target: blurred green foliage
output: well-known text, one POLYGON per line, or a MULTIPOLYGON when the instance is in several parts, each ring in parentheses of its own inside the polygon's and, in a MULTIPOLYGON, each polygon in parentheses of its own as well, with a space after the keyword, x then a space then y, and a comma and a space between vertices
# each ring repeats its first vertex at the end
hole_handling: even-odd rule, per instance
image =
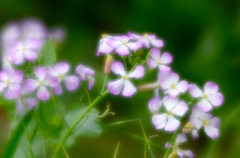
MULTIPOLYGON (((195 82, 201 86, 207 81, 211 80, 218 83, 225 97, 225 102, 223 106, 214 110, 214 114, 222 120, 221 127, 221 136, 215 141, 209 140, 203 133, 199 140, 192 140, 185 146, 192 148, 197 158, 229 158, 240 157, 240 99, 240 0, 223 0, 219 1, 215 0, 184 0, 180 1, 176 0, 169 1, 165 0, 126 0, 116 1, 106 0, 102 1, 98 0, 91 1, 87 0, 52 1, 42 0, 1 0, 0 5, 0 27, 12 20, 16 20, 28 17, 35 17, 44 21, 49 27, 59 25, 65 27, 67 34, 67 38, 65 42, 56 49, 57 53, 58 59, 69 61, 74 67, 79 63, 87 64, 97 70, 97 79, 96 87, 100 89, 103 83, 103 57, 95 57, 97 44, 100 34, 105 32, 114 34, 125 33, 130 30, 138 33, 150 32, 155 33, 165 41, 165 46, 163 49, 172 53, 174 57, 173 69, 190 82, 195 82)), ((122 124, 113 128, 103 128, 104 132, 98 138, 83 137, 79 137, 74 145, 66 149, 70 157, 103 158, 113 157, 118 142, 121 142, 118 151, 118 158, 134 158, 143 157, 144 153, 144 143, 124 132, 143 136, 138 122, 131 122, 122 124)), ((123 120, 142 119, 143 125, 148 136, 158 133, 151 124, 151 118, 147 108, 147 103, 153 94, 145 93, 140 93, 131 100, 118 97, 111 97, 108 101, 111 106, 111 111, 115 112, 116 116, 109 116, 102 119, 105 124, 123 120)), ((67 109, 80 95, 85 93, 82 89, 78 94, 68 94, 61 97, 64 102, 60 105, 67 109)), ((160 135, 152 138, 153 142, 163 146, 167 136, 160 135)), ((163 154, 162 150, 156 147, 152 148, 156 156, 163 154)), ((156 76, 150 76, 149 73, 144 80, 153 81, 156 76)), ((97 107, 101 111, 105 111, 106 102, 97 107)), ((23 148, 27 148, 27 136, 24 141, 21 140, 23 148)), ((54 120, 46 120, 51 122, 54 124, 54 120)), ((50 128, 56 128, 54 125, 50 128)), ((38 138, 44 141, 44 138, 38 138)))

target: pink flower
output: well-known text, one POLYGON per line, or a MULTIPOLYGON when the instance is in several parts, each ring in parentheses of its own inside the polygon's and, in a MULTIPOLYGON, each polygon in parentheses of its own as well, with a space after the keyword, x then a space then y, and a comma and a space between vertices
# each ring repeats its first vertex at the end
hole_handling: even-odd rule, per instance
POLYGON ((37 100, 35 98, 28 96, 31 95, 24 90, 23 91, 22 89, 21 94, 19 98, 17 98, 16 103, 16 108, 18 112, 22 115, 23 113, 23 105, 25 105, 26 106, 28 110, 30 110, 35 106, 37 105, 37 100))
POLYGON ((189 91, 192 96, 192 97, 196 98, 200 98, 198 105, 203 111, 207 112, 211 110, 213 106, 220 106, 223 102, 223 97, 222 93, 219 92, 219 88, 218 85, 212 82, 208 82, 204 85, 204 89, 203 91, 194 84, 190 86, 189 91))
POLYGON ((170 132, 174 131, 179 127, 180 123, 178 119, 176 119, 176 116, 181 117, 185 114, 188 109, 188 107, 184 101, 179 101, 178 98, 170 96, 168 96, 163 99, 163 104, 166 110, 166 112, 161 114, 154 115, 152 118, 152 122, 156 128, 157 129, 165 129, 165 131, 170 132))
POLYGON ((151 48, 150 55, 151 56, 148 60, 147 63, 149 67, 154 68, 158 67, 161 70, 171 70, 171 68, 167 65, 170 64, 172 61, 172 55, 170 53, 166 52, 161 55, 161 53, 159 49, 155 48, 153 48, 152 50, 151 48))
POLYGON ((113 50, 113 48, 112 47, 108 45, 108 41, 113 37, 106 34, 102 34, 102 38, 100 39, 98 48, 97 53, 96 55, 99 56, 101 54, 108 54, 112 52, 113 50))
POLYGON ((48 89, 46 88, 50 87, 54 87, 58 84, 58 80, 55 78, 49 77, 45 68, 43 67, 37 67, 34 72, 37 79, 27 79, 25 82, 25 88, 27 92, 32 92, 37 89, 37 96, 39 99, 44 101, 49 99, 50 98, 50 94, 48 89))
POLYGON ((158 93, 159 89, 158 88, 153 92, 155 92, 155 96, 148 102, 148 107, 149 109, 153 114, 158 112, 162 105, 162 100, 160 98, 158 93))
POLYGON ((179 75, 175 73, 170 73, 166 78, 161 81, 160 80, 160 85, 164 91, 164 93, 166 93, 173 96, 177 96, 179 93, 183 93, 187 91, 188 87, 188 82, 184 81, 186 80, 179 81, 179 75))
POLYGON ((198 137, 198 129, 199 131, 201 127, 203 127, 206 134, 212 139, 216 139, 219 135, 219 129, 218 129, 220 122, 219 118, 214 117, 213 118, 211 114, 207 113, 206 113, 201 109, 197 107, 194 107, 192 113, 190 117, 190 121, 194 126, 196 129, 192 132, 194 138, 198 137))
POLYGON ((95 75, 95 71, 92 69, 88 67, 86 67, 83 65, 78 65, 76 69, 76 72, 79 76, 80 80, 87 81, 89 83, 88 88, 90 90, 91 90, 95 82, 94 75, 95 75))
POLYGON ((42 44, 39 40, 31 38, 31 39, 28 40, 24 42, 18 42, 13 48, 10 53, 11 53, 12 57, 12 61, 13 63, 18 65, 23 63, 25 59, 28 61, 32 62, 36 60, 41 49, 42 44))
POLYGON ((138 40, 140 42, 147 48, 150 48, 150 44, 151 45, 154 47, 158 48, 163 47, 164 43, 162 40, 158 39, 157 38, 154 34, 149 34, 145 33, 144 35, 140 35, 130 32, 128 32, 128 36, 132 39, 138 40))
POLYGON ((177 154, 180 158, 184 158, 184 156, 186 156, 190 158, 193 158, 194 156, 194 155, 191 150, 181 150, 183 149, 179 148, 179 145, 187 141, 186 136, 185 134, 181 133, 182 134, 178 134, 175 141, 174 145, 173 150, 176 150, 172 152, 176 152, 177 154))
POLYGON ((60 62, 55 65, 54 68, 48 68, 48 74, 53 77, 57 78, 59 84, 56 86, 52 88, 54 93, 55 94, 57 95, 62 94, 62 88, 61 83, 64 82, 66 88, 70 91, 76 90, 79 85, 79 81, 78 77, 77 77, 73 75, 68 75, 69 69, 70 69, 70 65, 68 63, 64 62, 60 62))
POLYGON ((115 95, 119 95, 122 91, 122 95, 126 97, 129 97, 133 95, 137 90, 133 84, 131 83, 129 79, 132 78, 136 78, 138 79, 143 77, 144 75, 144 67, 140 65, 137 66, 133 71, 128 74, 126 72, 124 67, 122 63, 117 61, 118 62, 113 62, 111 66, 111 70, 116 74, 121 76, 121 78, 114 81, 108 83, 108 88, 109 92, 115 95))
POLYGON ((131 41, 131 39, 129 37, 125 36, 122 36, 118 37, 111 37, 107 43, 108 45, 114 49, 115 49, 115 50, 119 55, 124 56, 130 54, 130 51, 133 50, 137 50, 141 48, 142 46, 141 42, 131 41))
POLYGON ((24 74, 20 71, 10 71, 2 70, 0 73, 0 92, 5 91, 5 98, 10 99, 14 99, 20 96, 21 92, 21 83, 23 79, 24 74))

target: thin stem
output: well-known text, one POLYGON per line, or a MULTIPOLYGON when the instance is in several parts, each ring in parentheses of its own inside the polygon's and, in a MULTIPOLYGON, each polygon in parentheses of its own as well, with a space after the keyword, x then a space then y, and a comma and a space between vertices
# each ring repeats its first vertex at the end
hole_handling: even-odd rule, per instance
POLYGON ((84 90, 87 96, 89 104, 90 105, 92 101, 91 100, 90 96, 86 87, 83 85, 84 90))
POLYGON ((119 150, 120 142, 118 142, 114 155, 114 158, 117 158, 118 150, 119 150))
MULTIPOLYGON (((180 129, 176 130, 172 137, 170 144, 171 144, 172 146, 175 141, 177 135, 179 131, 179 130, 180 129)), ((168 158, 169 155, 171 151, 172 147, 170 145, 168 149, 167 149, 163 158, 168 158)))
POLYGON ((64 145, 62 143, 62 147, 65 154, 67 158, 70 158, 65 149, 64 145))
POLYGON ((142 121, 140 119, 139 121, 141 128, 142 131, 145 139, 145 141, 147 145, 147 146, 152 158, 156 158, 155 157, 151 149, 151 147, 148 139, 146 135, 145 131, 143 127, 142 121))
POLYGON ((106 73, 104 83, 102 88, 101 93, 103 93, 106 83, 108 75, 106 73))
POLYGON ((33 152, 31 146, 31 140, 27 130, 24 124, 25 123, 22 123, 23 127, 24 127, 25 131, 27 137, 29 150, 31 157, 32 158, 34 158, 33 152))
POLYGON ((55 151, 53 157, 56 157, 56 155, 59 151, 61 147, 62 144, 66 144, 65 143, 67 139, 72 133, 73 131, 76 127, 84 118, 89 111, 94 107, 106 96, 108 95, 106 94, 110 94, 109 93, 107 89, 103 94, 102 92, 102 95, 97 97, 85 110, 78 118, 75 122, 66 132, 58 146, 55 151))

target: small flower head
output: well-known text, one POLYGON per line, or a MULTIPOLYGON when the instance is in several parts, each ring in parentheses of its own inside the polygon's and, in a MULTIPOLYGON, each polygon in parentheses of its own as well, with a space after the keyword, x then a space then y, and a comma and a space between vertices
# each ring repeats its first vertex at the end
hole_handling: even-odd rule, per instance
POLYGON ((165 93, 173 96, 177 96, 178 94, 186 92, 188 88, 188 82, 184 81, 186 80, 179 81, 179 75, 175 73, 172 73, 170 74, 164 79, 160 82, 160 84, 165 93))
POLYGON ((127 74, 123 65, 121 62, 113 62, 111 68, 112 72, 118 75, 120 75, 121 78, 114 81, 108 83, 108 88, 109 92, 115 95, 119 95, 122 91, 122 95, 126 97, 130 97, 131 96, 135 93, 136 93, 137 89, 135 87, 130 81, 131 78, 136 78, 138 79, 143 77, 144 75, 144 67, 140 65, 136 66, 136 68, 131 72, 127 74))
POLYGON ((189 91, 192 96, 192 97, 196 98, 200 98, 198 105, 203 111, 207 112, 211 110, 213 106, 220 106, 223 102, 223 97, 222 93, 219 92, 219 88, 218 85, 212 82, 208 82, 204 85, 204 89, 203 91, 194 84, 190 86, 189 91))
POLYGON ((95 71, 92 69, 88 67, 86 67, 83 65, 78 65, 76 69, 76 72, 79 76, 80 80, 85 81, 87 81, 89 83, 88 88, 90 90, 91 90, 95 82, 94 75, 95 75, 95 71))
POLYGON ((155 97, 151 99, 148 103, 148 107, 149 109, 153 114, 158 112, 161 107, 162 103, 162 102, 159 96, 155 96, 155 97))
POLYGON ((141 42, 133 41, 127 36, 114 36, 116 37, 111 37, 107 43, 109 46, 113 48, 116 52, 117 53, 122 56, 124 56, 130 54, 130 51, 133 50, 137 50, 141 48, 142 47, 142 43, 141 42))
POLYGON ((79 81, 78 77, 77 77, 73 75, 68 75, 68 73, 70 70, 70 65, 68 63, 64 62, 59 62, 61 63, 57 63, 53 68, 48 68, 48 74, 52 77, 58 78, 57 79, 59 84, 57 86, 53 87, 53 90, 54 94, 58 94, 56 95, 62 94, 62 88, 61 83, 63 82, 66 88, 70 91, 76 90, 79 85, 79 81))
POLYGON ((212 139, 216 139, 219 135, 219 126, 220 122, 219 118, 214 117, 213 118, 211 114, 205 112, 201 109, 196 106, 195 108, 194 106, 192 113, 190 117, 190 121, 194 126, 196 128, 192 133, 195 138, 198 137, 198 130, 202 127, 203 127, 206 134, 212 139))
POLYGON ((153 116, 152 121, 152 122, 156 128, 157 129, 165 129, 165 131, 171 132, 176 130, 179 126, 180 123, 178 119, 176 119, 176 115, 178 117, 182 117, 186 112, 188 109, 188 107, 184 101, 179 101, 178 98, 170 96, 168 96, 163 99, 163 104, 167 112, 156 115, 153 116))
POLYGON ((172 61, 172 55, 170 53, 166 52, 162 54, 161 53, 159 49, 155 48, 153 48, 152 50, 151 48, 150 55, 151 56, 148 60, 147 63, 149 67, 154 68, 158 67, 161 70, 171 70, 171 68, 167 65, 170 64, 172 61))
POLYGON ((0 92, 5 91, 4 95, 6 99, 14 99, 20 96, 21 92, 21 83, 23 79, 24 74, 20 71, 12 71, 2 70, 0 73, 0 92))
POLYGON ((101 54, 108 54, 112 52, 114 48, 110 46, 109 47, 108 41, 113 37, 107 34, 102 34, 102 38, 100 39, 98 48, 97 53, 96 55, 99 56, 101 54))

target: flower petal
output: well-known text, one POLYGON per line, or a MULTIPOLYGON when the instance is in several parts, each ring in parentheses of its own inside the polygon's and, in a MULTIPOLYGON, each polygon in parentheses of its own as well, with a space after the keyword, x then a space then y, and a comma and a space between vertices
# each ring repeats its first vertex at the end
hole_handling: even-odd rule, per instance
POLYGON ((218 89, 219 89, 217 84, 216 84, 212 82, 207 82, 204 86, 204 93, 209 94, 217 93, 218 89))
POLYGON ((35 52, 29 51, 31 50, 26 50, 24 54, 24 56, 28 61, 32 62, 36 60, 38 56, 39 55, 35 52))
POLYGON ((142 65, 138 65, 134 70, 135 71, 130 72, 128 75, 129 78, 142 78, 144 76, 145 70, 143 66, 142 65))
POLYGON ((141 48, 142 47, 142 43, 140 42, 128 42, 127 45, 131 50, 136 50, 141 48))
POLYGON ((192 96, 192 97, 197 98, 202 96, 203 92, 194 84, 193 84, 189 86, 189 91, 192 96))
POLYGON ((177 135, 175 143, 177 147, 179 144, 183 144, 182 143, 187 141, 186 135, 183 133, 181 133, 177 135))
POLYGON ((212 105, 210 104, 208 100, 204 99, 202 99, 198 104, 199 107, 205 112, 207 112, 211 110, 212 109, 212 105))
POLYGON ((170 89, 172 85, 176 85, 179 79, 179 75, 175 73, 170 73, 165 79, 160 82, 162 83, 160 83, 162 88, 165 89, 170 89))
POLYGON ((149 58, 147 62, 148 66, 152 68, 156 68, 157 67, 157 63, 154 59, 150 58, 149 58))
POLYGON ((165 114, 157 114, 159 115, 154 115, 152 118, 152 122, 156 129, 159 129, 157 130, 164 128, 166 125, 167 119, 167 115, 165 114))
POLYGON ((157 60, 161 59, 160 58, 161 53, 159 49, 155 48, 154 48, 150 50, 150 57, 151 55, 152 59, 157 60))
POLYGON ((37 100, 34 98, 25 98, 24 101, 25 106, 29 109, 27 110, 30 110, 35 106, 37 105, 37 100))
POLYGON ((117 53, 122 56, 128 55, 130 52, 127 46, 123 45, 122 45, 118 47, 117 46, 116 51, 117 53))
POLYGON ((123 96, 128 97, 132 96, 135 92, 136 93, 137 90, 134 86, 129 80, 125 80, 122 94, 123 96))
POLYGON ((148 106, 149 110, 153 113, 158 112, 158 111, 160 108, 162 104, 162 102, 158 96, 155 97, 148 102, 148 106))
POLYGON ((108 83, 108 88, 109 92, 115 95, 119 95, 121 93, 124 81, 123 79, 119 79, 108 83))
POLYGON ((164 97, 163 101, 164 107, 165 105, 166 110, 173 110, 173 109, 178 103, 178 98, 176 97, 171 96, 168 96, 164 97))
POLYGON ((93 77, 89 77, 89 81, 88 90, 91 90, 95 82, 95 79, 93 77))
POLYGON ((32 79, 27 79, 25 82, 25 86, 24 86, 27 91, 30 92, 34 91, 39 85, 39 84, 36 80, 32 79))
POLYGON ((4 95, 6 99, 13 99, 18 98, 21 94, 21 88, 20 84, 12 84, 8 86, 6 90, 4 95))
POLYGON ((9 72, 9 78, 12 82, 17 83, 21 83, 23 79, 24 75, 23 72, 19 71, 13 71, 9 72))
POLYGON ((2 70, 0 73, 0 80, 3 81, 7 81, 9 78, 7 72, 8 71, 2 70))
POLYGON ((186 90, 187 92, 188 86, 188 82, 184 80, 182 81, 178 83, 177 82, 176 88, 179 92, 184 93, 186 90))
POLYGON ((172 113, 178 116, 183 116, 186 112, 188 110, 188 106, 187 105, 184 101, 180 101, 174 108, 172 111, 172 113))
POLYGON ((223 102, 223 98, 224 99, 222 94, 220 93, 214 93, 216 94, 212 94, 208 96, 208 100, 210 101, 212 105, 216 106, 220 106, 223 102))
POLYGON ((190 150, 180 150, 181 153, 189 158, 194 158, 194 155, 192 151, 190 150))
POLYGON ((40 100, 44 101, 49 99, 50 98, 50 94, 46 87, 44 86, 40 86, 38 91, 37 92, 37 96, 40 100))
POLYGON ((216 128, 210 125, 206 125, 204 128, 205 133, 212 139, 216 139, 219 135, 219 130, 216 128))
POLYGON ((23 114, 23 110, 22 106, 21 101, 22 100, 18 99, 16 101, 16 108, 18 112, 22 115, 23 114))
POLYGON ((52 86, 52 90, 55 95, 59 95, 62 94, 63 90, 62 91, 62 87, 59 83, 57 86, 53 87, 52 86))
POLYGON ((59 73, 62 74, 66 74, 69 70, 70 69, 70 65, 66 62, 59 62, 61 63, 57 63, 55 66, 55 70, 59 73))
POLYGON ((77 88, 79 85, 79 79, 75 76, 69 76, 65 77, 64 81, 65 85, 68 90, 72 91, 76 89, 77 89, 77 88))
POLYGON ((113 72, 118 75, 121 75, 122 76, 126 74, 125 71, 124 65, 120 62, 118 61, 114 62, 112 62, 111 67, 112 72, 113 72))
POLYGON ((172 62, 172 55, 170 53, 166 52, 164 53, 163 53, 161 57, 160 58, 160 59, 163 65, 164 64, 168 64, 172 62))
POLYGON ((47 74, 46 69, 43 67, 38 67, 36 68, 35 68, 34 72, 35 74, 39 80, 44 80, 47 74))
POLYGON ((168 119, 167 123, 165 127, 165 131, 167 131, 171 132, 177 129, 180 123, 179 122, 176 118, 171 115, 168 117, 168 119))
POLYGON ((163 47, 164 43, 162 40, 156 39, 156 36, 152 35, 149 35, 149 40, 153 46, 158 48, 163 47))

